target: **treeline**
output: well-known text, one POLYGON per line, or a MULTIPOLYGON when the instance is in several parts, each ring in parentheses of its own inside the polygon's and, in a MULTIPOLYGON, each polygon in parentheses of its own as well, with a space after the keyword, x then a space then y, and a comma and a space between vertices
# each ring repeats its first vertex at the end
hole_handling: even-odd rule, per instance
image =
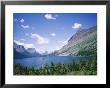
POLYGON ((88 60, 83 60, 83 59, 78 61, 74 61, 68 64, 59 64, 61 63, 57 64, 51 63, 51 65, 47 65, 44 67, 38 69, 32 68, 23 67, 20 65, 14 65, 14 75, 96 75, 97 73, 97 58, 95 57, 91 59, 87 61, 88 60))

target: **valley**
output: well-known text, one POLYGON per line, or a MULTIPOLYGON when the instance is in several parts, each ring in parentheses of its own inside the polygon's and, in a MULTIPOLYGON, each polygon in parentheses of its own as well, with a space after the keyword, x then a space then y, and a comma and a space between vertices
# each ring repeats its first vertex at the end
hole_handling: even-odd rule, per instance
POLYGON ((65 45, 61 48, 50 53, 48 53, 48 51, 43 52, 45 53, 40 53, 34 48, 30 48, 24 49, 26 48, 22 45, 19 45, 14 42, 14 60, 15 58, 14 65, 15 70, 14 73, 16 75, 62 75, 68 75, 66 74, 73 75, 77 74, 82 75, 96 75, 97 73, 97 26, 92 27, 87 29, 81 29, 76 32, 68 41, 66 45, 65 45), (91 59, 88 59, 89 58, 91 59))

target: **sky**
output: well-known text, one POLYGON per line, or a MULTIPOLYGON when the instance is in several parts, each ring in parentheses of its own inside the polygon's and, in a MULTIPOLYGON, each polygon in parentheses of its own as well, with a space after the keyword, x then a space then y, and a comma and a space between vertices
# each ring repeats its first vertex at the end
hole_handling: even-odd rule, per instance
POLYGON ((42 53, 46 51, 51 52, 55 51, 53 50, 58 50, 67 43, 70 38, 80 29, 86 29, 97 25, 97 14, 95 13, 14 13, 13 16, 13 22, 14 38, 14 42, 20 45, 23 45, 26 49, 29 48, 35 48, 38 52, 42 53))

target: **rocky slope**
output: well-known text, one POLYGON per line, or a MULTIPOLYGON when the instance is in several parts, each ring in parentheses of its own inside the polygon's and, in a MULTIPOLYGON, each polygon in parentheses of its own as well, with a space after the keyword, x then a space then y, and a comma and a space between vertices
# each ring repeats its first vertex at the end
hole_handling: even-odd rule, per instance
POLYGON ((23 45, 17 45, 15 42, 14 44, 14 58, 16 59, 19 58, 17 59, 26 58, 32 57, 39 56, 41 55, 37 52, 36 52, 35 48, 31 48, 25 49, 23 45))
POLYGON ((77 33, 73 35, 68 41, 68 43, 59 50, 54 52, 55 55, 69 55, 84 56, 88 56, 97 55, 97 51, 96 53, 97 49, 97 27, 95 26, 96 27, 92 27, 88 29, 81 29, 76 32, 77 33))

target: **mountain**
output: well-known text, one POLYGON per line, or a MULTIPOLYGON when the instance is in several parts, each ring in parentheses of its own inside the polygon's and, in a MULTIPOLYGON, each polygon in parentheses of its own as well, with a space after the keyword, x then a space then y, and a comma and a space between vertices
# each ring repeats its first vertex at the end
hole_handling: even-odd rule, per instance
POLYGON ((29 55, 33 57, 34 56, 40 56, 40 55, 38 52, 37 53, 35 48, 29 48, 26 50, 29 54, 29 55))
POLYGON ((26 50, 30 53, 35 53, 36 52, 35 48, 29 48, 26 50))
POLYGON ((44 51, 46 52, 42 53, 42 55, 48 55, 50 53, 48 51, 44 51))
POLYGON ((17 52, 21 53, 25 52, 25 49, 23 45, 17 45, 15 42, 14 44, 14 48, 17 52))
POLYGON ((31 48, 25 49, 23 45, 19 45, 14 42, 14 58, 16 58, 17 60, 17 58, 21 59, 22 58, 26 58, 39 56, 41 55, 37 52, 36 52, 35 48, 31 48))
POLYGON ((60 50, 54 52, 53 55, 67 55, 82 56, 90 56, 97 55, 97 26, 93 26, 95 27, 92 27, 88 29, 81 29, 79 30, 69 39, 67 44, 63 46, 60 50))

